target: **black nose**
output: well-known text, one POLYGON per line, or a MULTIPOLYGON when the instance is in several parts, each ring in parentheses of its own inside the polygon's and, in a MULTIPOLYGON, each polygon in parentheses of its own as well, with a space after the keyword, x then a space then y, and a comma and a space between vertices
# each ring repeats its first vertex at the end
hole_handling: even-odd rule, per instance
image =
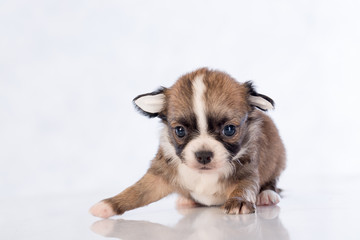
POLYGON ((195 153, 196 158, 199 163, 204 164, 204 165, 209 163, 213 157, 213 153, 209 151, 199 151, 195 153))

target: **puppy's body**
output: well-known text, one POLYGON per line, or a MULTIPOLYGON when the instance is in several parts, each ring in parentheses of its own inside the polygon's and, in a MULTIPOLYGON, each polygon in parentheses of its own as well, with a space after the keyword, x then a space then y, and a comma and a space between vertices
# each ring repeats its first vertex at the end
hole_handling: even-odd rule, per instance
POLYGON ((134 99, 135 104, 141 112, 150 117, 158 117, 162 120, 163 126, 158 152, 146 174, 135 184, 116 196, 100 202, 91 209, 92 214, 101 217, 107 217, 127 211, 156 201, 173 192, 177 192, 185 198, 199 204, 210 206, 215 205, 222 205, 226 213, 234 214, 243 213, 251 213, 255 211, 255 204, 260 205, 276 204, 279 200, 277 192, 276 183, 280 174, 285 167, 285 150, 273 121, 259 109, 266 110, 273 108, 273 102, 269 97, 257 93, 250 82, 240 84, 224 73, 203 68, 183 76, 170 88, 147 94, 141 95, 134 99))

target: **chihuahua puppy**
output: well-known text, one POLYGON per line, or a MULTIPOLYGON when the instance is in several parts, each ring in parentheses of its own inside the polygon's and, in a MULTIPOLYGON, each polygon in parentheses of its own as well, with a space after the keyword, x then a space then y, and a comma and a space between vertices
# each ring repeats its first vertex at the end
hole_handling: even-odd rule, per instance
POLYGON ((222 206, 226 214, 246 214, 255 212, 256 205, 269 205, 276 204, 280 201, 279 190, 276 185, 280 174, 285 168, 285 150, 277 129, 272 120, 263 112, 274 108, 274 101, 270 98, 256 92, 252 82, 239 83, 226 73, 203 68, 182 76, 171 88, 162 88, 154 92, 137 96, 133 101, 137 109, 143 114, 151 118, 157 117, 161 120, 163 127, 161 134, 159 149, 146 174, 136 183, 117 195, 99 202, 90 209, 90 213, 97 217, 106 218, 152 203, 174 192, 180 194, 179 205, 188 205, 222 206))

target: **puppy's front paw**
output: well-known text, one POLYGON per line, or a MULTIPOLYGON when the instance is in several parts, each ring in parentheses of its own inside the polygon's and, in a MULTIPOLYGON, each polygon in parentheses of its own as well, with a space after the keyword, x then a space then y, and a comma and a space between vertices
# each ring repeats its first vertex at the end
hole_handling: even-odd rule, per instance
POLYGON ((113 209, 111 205, 110 204, 103 201, 101 201, 93 206, 89 211, 91 214, 97 217, 104 218, 108 218, 112 216, 116 215, 116 214, 113 209))
POLYGON ((245 200, 243 198, 239 197, 235 197, 228 199, 225 203, 223 207, 223 208, 226 214, 247 214, 254 213, 255 211, 255 204, 245 200))

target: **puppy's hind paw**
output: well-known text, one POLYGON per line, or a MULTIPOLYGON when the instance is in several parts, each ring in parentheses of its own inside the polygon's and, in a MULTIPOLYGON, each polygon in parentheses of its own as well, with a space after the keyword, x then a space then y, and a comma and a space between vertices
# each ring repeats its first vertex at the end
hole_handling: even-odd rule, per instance
POLYGON ((101 201, 93 206, 89 211, 92 215, 97 217, 104 218, 108 218, 112 216, 116 215, 116 214, 110 204, 103 201, 101 201))
POLYGON ((198 205, 195 201, 189 198, 183 196, 179 196, 176 202, 176 208, 180 209, 189 208, 197 207, 198 205))
POLYGON ((261 192, 260 192, 257 197, 256 205, 258 206, 275 205, 280 202, 280 196, 275 191, 271 190, 265 190, 261 192))

